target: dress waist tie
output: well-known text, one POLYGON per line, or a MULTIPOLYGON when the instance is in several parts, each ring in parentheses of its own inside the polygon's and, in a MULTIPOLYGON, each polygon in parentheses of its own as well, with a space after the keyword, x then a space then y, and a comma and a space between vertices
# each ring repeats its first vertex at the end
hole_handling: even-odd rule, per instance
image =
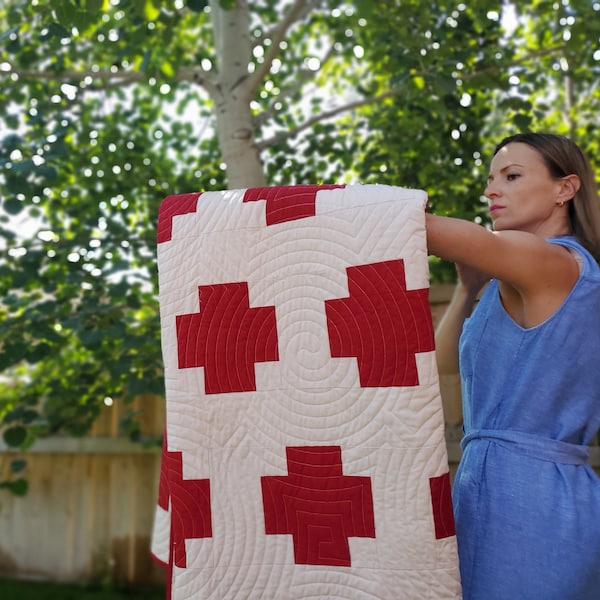
POLYGON ((585 445, 580 445, 513 430, 502 430, 480 429, 471 431, 464 436, 460 444, 463 451, 472 440, 480 439, 494 442, 509 449, 531 457, 556 463, 579 465, 587 464, 589 457, 589 447, 585 445))

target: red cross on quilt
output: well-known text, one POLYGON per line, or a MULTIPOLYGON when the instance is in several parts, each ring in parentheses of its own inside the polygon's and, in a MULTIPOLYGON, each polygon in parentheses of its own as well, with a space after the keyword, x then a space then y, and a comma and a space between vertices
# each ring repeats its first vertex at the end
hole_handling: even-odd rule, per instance
POLYGON ((460 589, 443 420, 434 352, 433 330, 428 301, 428 269, 424 224, 425 192, 398 187, 366 185, 307 185, 171 195, 161 205, 157 227, 160 309, 167 403, 167 422, 152 554, 169 569, 167 598, 303 599, 309 597, 358 599, 459 599, 460 589))

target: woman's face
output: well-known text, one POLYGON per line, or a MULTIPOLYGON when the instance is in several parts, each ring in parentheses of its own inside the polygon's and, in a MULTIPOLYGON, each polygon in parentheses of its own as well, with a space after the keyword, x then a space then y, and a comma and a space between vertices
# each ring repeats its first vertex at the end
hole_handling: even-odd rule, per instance
POLYGON ((561 181, 553 178, 538 151, 524 143, 512 142, 501 148, 492 160, 488 182, 484 193, 487 198, 494 229, 498 231, 511 229, 543 234, 556 219, 561 181))

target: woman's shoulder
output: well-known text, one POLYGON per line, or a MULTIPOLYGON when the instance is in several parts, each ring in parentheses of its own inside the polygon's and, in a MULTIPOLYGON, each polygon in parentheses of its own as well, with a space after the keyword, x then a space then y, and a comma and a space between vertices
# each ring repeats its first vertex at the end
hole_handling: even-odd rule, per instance
POLYGON ((574 236, 568 236, 564 235, 547 238, 546 241, 554 245, 562 246, 570 250, 572 254, 580 265, 580 271, 584 262, 596 262, 590 253, 578 239, 574 236))
POLYGON ((580 264, 582 269, 600 274, 600 266, 590 252, 589 252, 578 238, 574 236, 557 236, 546 239, 550 243, 564 246, 576 252, 579 257, 580 264))

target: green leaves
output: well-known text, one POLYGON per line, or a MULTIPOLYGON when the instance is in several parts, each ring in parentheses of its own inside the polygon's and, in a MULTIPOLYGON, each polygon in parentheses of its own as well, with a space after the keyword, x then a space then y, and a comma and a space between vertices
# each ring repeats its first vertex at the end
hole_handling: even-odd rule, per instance
POLYGON ((153 3, 152 0, 144 0, 143 7, 143 13, 145 17, 149 21, 153 21, 158 18, 160 14, 160 9, 158 4, 158 6, 153 3))
POLYGON ((24 207, 24 203, 20 200, 14 197, 10 197, 2 202, 2 207, 7 214, 12 215, 17 215, 22 211, 24 207))
POLYGON ((28 489, 28 481, 24 478, 19 478, 9 481, 0 481, 0 489, 4 488, 12 493, 17 496, 26 496, 28 489))
MULTIPOLYGON (((4 429, 3 436, 3 440, 7 446, 13 448, 24 447, 28 436, 26 428, 22 426, 15 426, 4 429)), ((23 476, 5 480, 0 482, 0 489, 5 489, 17 496, 26 496, 28 489, 28 482, 23 476)), ((22 458, 15 458, 10 461, 9 467, 10 475, 15 476, 25 471, 28 462, 22 458)))
POLYGON ((10 462, 10 472, 14 474, 22 472, 26 468, 27 464, 27 461, 23 459, 15 459, 10 462))
POLYGON ((187 2, 187 6, 191 11, 196 12, 202 12, 208 5, 208 0, 188 0, 187 2))
POLYGON ((16 426, 10 427, 3 432, 3 438, 5 443, 10 447, 19 447, 24 444, 27 437, 27 430, 24 426, 16 426))

